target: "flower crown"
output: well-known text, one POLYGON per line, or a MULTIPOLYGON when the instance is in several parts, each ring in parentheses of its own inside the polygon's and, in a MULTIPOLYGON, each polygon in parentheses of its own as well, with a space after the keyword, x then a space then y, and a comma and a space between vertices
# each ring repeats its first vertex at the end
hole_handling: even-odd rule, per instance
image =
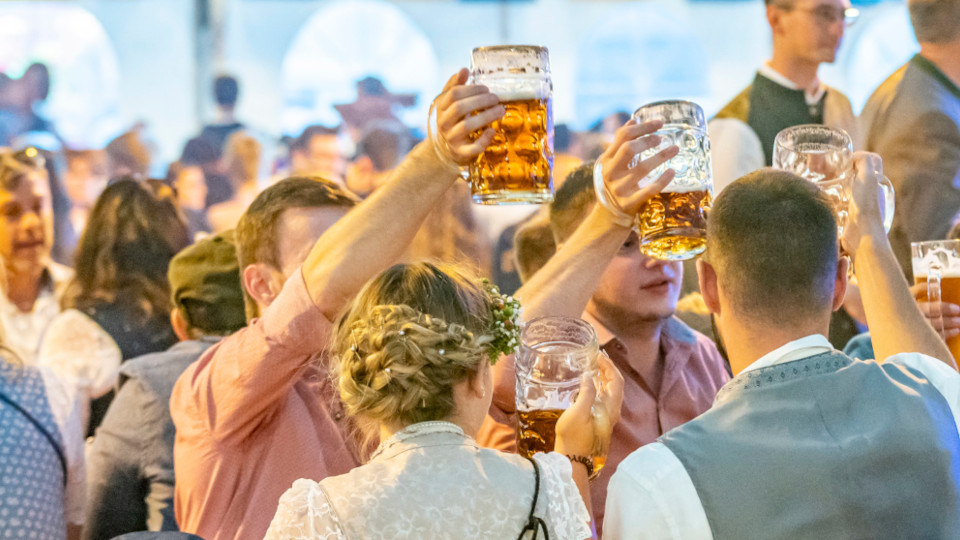
POLYGON ((493 339, 488 345, 488 352, 491 365, 495 364, 501 354, 507 355, 512 354, 516 351, 520 343, 521 324, 519 320, 522 308, 519 302, 511 296, 501 294, 499 288, 488 280, 484 279, 483 286, 492 304, 493 325, 491 331, 493 339))

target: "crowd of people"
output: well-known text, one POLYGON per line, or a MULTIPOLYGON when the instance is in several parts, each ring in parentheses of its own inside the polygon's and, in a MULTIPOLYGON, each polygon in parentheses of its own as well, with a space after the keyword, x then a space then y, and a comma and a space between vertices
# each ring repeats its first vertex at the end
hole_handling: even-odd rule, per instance
POLYGON ((755 79, 710 121, 715 192, 707 223, 706 250, 695 262, 664 261, 640 253, 638 234, 597 200, 595 170, 621 210, 632 215, 673 180, 673 170, 653 175, 680 151, 656 134, 663 124, 614 115, 586 134, 555 128, 554 199, 490 240, 459 173, 488 147, 505 109, 497 95, 458 71, 435 99, 436 133, 422 141, 392 113, 414 98, 392 94, 375 78, 360 80, 357 103, 337 107, 345 121, 338 128, 315 125, 277 144, 282 152, 234 116, 241 86, 227 75, 212 83, 218 118, 188 142, 164 179, 150 179, 152 149, 138 126, 99 149, 66 149, 34 105, 46 98, 52 74, 36 63, 20 79, 0 78, 0 330, 0 535, 13 538, 201 538, 205 539, 438 538, 960 538, 960 372, 943 338, 959 333, 960 306, 915 295, 909 243, 946 238, 960 216, 960 0, 907 0, 920 52, 876 89, 859 119, 842 93, 819 82, 818 66, 831 62, 854 13, 843 0, 766 0, 774 52, 755 79), (528 320, 557 316, 582 319, 594 328, 600 348, 596 377, 583 377, 576 401, 558 418, 554 450, 525 459, 517 454, 515 339, 503 338, 528 320), (818 186, 787 171, 770 168, 775 135, 798 124, 823 124, 850 132, 856 148, 849 189, 850 207, 841 233, 832 201, 818 186), (875 194, 885 174, 895 185, 897 208, 889 235, 875 194), (592 476, 599 417, 612 429, 604 468, 592 476))

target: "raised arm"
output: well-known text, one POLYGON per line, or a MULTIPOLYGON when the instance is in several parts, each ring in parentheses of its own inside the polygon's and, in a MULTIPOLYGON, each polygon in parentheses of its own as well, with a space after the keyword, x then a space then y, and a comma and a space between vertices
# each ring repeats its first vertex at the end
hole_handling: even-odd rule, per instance
MULTIPOLYGON (((617 223, 613 215, 597 203, 585 220, 549 260, 516 294, 524 306, 524 318, 528 320, 542 316, 561 316, 580 317, 605 269, 629 234, 631 228, 617 223)), ((618 130, 612 143, 599 159, 605 182, 627 214, 634 215, 643 203, 658 193, 673 179, 674 171, 669 169, 653 182, 638 189, 638 183, 657 167, 676 155, 679 148, 671 146, 630 168, 630 163, 636 155, 660 144, 661 138, 653 133, 663 125, 659 122, 636 124, 631 121, 618 130)))
POLYGON ((479 138, 473 140, 472 134, 502 116, 504 109, 499 103, 499 98, 482 85, 465 85, 468 71, 464 69, 450 79, 436 103, 438 136, 445 140, 450 154, 446 161, 429 140, 419 144, 392 174, 388 181, 371 196, 332 227, 318 240, 303 266, 303 272, 309 292, 314 302, 331 321, 349 299, 370 279, 398 260, 435 204, 457 179, 459 170, 455 165, 465 165, 484 150, 495 133, 488 126, 479 138))
POLYGON ((925 319, 909 290, 908 285, 893 254, 883 227, 877 197, 879 179, 882 175, 882 163, 879 155, 864 152, 857 154, 855 162, 856 177, 853 181, 853 201, 850 207, 850 218, 842 239, 844 246, 854 257, 854 267, 860 288, 867 320, 873 342, 876 358, 881 361, 895 354, 910 352, 921 353, 941 360, 955 370, 956 364, 945 344, 925 319))
MULTIPOLYGON (((549 260, 516 294, 524 307, 523 318, 529 320, 542 316, 559 316, 580 317, 595 289, 606 267, 630 233, 630 227, 619 224, 609 211, 597 204, 585 220, 549 260)), ((633 216, 644 202, 658 193, 672 180, 674 173, 670 168, 653 182, 639 188, 639 183, 657 167, 677 154, 679 148, 671 146, 630 168, 630 163, 640 152, 660 145, 661 138, 652 134, 663 125, 660 121, 636 124, 631 121, 617 131, 614 140, 599 159, 605 182, 625 212, 633 216)), ((514 411, 514 365, 512 357, 506 357, 494 366, 495 392, 493 404, 504 413, 509 414, 514 411)))

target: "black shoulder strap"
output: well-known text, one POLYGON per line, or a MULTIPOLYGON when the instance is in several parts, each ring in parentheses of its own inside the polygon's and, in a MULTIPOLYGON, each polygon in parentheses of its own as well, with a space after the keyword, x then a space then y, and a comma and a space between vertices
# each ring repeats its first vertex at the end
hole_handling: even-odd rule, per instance
POLYGON ((518 540, 523 540, 524 535, 531 530, 533 534, 530 540, 537 540, 540 529, 544 534, 544 540, 549 540, 549 534, 545 523, 542 518, 536 516, 535 513, 538 500, 540 484, 540 474, 539 467, 536 461, 530 457, 527 458, 533 466, 535 477, 535 487, 532 504, 529 513, 527 522, 525 526, 518 537, 518 540))
POLYGON ((62 467, 64 486, 67 482, 67 465, 63 450, 50 433, 37 419, 30 414, 25 409, 15 402, 4 393, 0 391, 0 400, 11 406, 25 417, 47 440, 54 449, 62 467))

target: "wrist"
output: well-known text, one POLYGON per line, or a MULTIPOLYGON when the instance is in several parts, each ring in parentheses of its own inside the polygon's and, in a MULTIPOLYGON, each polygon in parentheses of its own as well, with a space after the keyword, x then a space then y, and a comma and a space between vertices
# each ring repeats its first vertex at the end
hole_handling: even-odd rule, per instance
POLYGON ((572 469, 575 471, 579 469, 583 470, 588 478, 592 477, 594 472, 594 467, 593 458, 588 455, 580 455, 566 454, 567 459, 570 461, 572 469))

